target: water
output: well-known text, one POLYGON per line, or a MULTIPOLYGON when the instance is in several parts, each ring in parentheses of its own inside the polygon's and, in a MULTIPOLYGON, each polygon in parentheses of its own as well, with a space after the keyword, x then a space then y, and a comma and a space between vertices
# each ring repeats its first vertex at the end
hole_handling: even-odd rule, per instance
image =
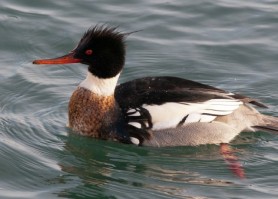
POLYGON ((0 85, 0 199, 37 198, 170 198, 277 198, 278 170, 278 136, 261 132, 243 134, 231 144, 246 173, 246 179, 240 179, 231 172, 219 152, 219 147, 214 145, 195 147, 145 148, 95 140, 74 135, 66 126, 67 120, 67 103, 72 92, 85 75, 87 67, 79 65, 57 66, 48 67, 31 65, 32 60, 63 55, 74 47, 85 30, 98 23, 105 23, 119 26, 122 31, 143 30, 128 37, 127 43, 128 49, 126 65, 119 82, 149 75, 171 75, 191 79, 232 91, 236 91, 257 98, 269 105, 269 109, 262 110, 265 114, 278 115, 277 67, 278 61, 277 51, 278 47, 278 0, 252 0, 182 1, 150 0, 125 2, 121 0, 89 1, 66 1, 2 0, 0 10, 0 56, 1 60, 0 85))

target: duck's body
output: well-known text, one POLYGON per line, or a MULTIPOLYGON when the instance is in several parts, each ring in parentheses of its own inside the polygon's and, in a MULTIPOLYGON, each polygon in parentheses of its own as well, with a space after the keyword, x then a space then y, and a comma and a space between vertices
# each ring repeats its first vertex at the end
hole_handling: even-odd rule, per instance
POLYGON ((263 118, 265 117, 247 103, 254 103, 261 107, 263 105, 254 100, 244 96, 227 93, 225 91, 195 82, 183 79, 171 77, 148 77, 135 80, 118 85, 112 95, 106 96, 96 94, 87 88, 82 87, 82 82, 71 97, 69 104, 69 126, 77 132, 84 135, 102 139, 111 139, 128 143, 129 141, 135 144, 154 146, 169 146, 190 145, 213 144, 227 143, 234 139, 241 131, 255 131, 255 129, 264 123, 263 118))
POLYGON ((115 28, 96 27, 91 29, 84 35, 79 44, 70 54, 60 58, 47 60, 37 60, 33 63, 40 64, 71 63, 81 62, 89 65, 87 78, 80 84, 71 97, 69 104, 69 126, 80 134, 96 138, 116 140, 121 142, 152 146, 172 146, 228 143, 236 137, 241 131, 255 131, 259 129, 278 132, 278 122, 277 118, 260 114, 251 104, 262 107, 266 107, 253 99, 240 95, 226 92, 220 89, 192 81, 174 77, 150 77, 133 80, 116 86, 119 76, 124 64, 125 49, 124 44, 125 34, 117 32, 115 28))

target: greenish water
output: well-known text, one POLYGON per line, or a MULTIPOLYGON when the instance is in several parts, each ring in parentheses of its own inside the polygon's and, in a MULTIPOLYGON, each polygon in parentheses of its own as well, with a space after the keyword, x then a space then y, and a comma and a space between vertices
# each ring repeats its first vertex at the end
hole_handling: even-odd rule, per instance
POLYGON ((278 198, 278 136, 261 132, 243 134, 231 144, 246 173, 246 179, 240 179, 231 172, 219 152, 219 147, 214 145, 195 147, 145 148, 95 140, 74 135, 66 126, 67 120, 67 103, 72 92, 81 80, 85 77, 86 67, 79 65, 41 67, 30 64, 34 59, 59 56, 72 49, 86 29, 98 23, 105 23, 119 26, 122 31, 143 30, 129 36, 127 43, 128 49, 126 65, 119 82, 149 75, 172 75, 194 80, 254 97, 269 105, 269 109, 262 110, 265 114, 278 115, 278 55, 278 0, 251 0, 169 1, 161 0, 125 1, 121 0, 89 1, 69 1, 2 0, 0 10, 0 134, 0 199, 33 198, 147 198, 278 198))

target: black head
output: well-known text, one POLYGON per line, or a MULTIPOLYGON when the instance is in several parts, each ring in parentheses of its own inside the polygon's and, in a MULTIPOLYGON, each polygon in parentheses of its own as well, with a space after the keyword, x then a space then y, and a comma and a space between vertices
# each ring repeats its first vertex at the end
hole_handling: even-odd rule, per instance
POLYGON ((80 62, 84 64, 89 65, 88 69, 91 73, 100 78, 110 78, 115 76, 120 73, 124 65, 125 61, 125 39, 128 34, 119 32, 116 27, 111 27, 100 25, 89 29, 83 36, 78 44, 75 49, 71 51, 68 55, 53 59, 41 60, 36 60, 32 63, 39 64, 53 64, 76 63, 80 62))
POLYGON ((89 65, 88 70, 95 75, 101 78, 108 78, 116 76, 122 69, 124 65, 125 59, 125 44, 124 42, 126 34, 118 32, 116 28, 107 27, 103 26, 95 26, 87 31, 82 38, 77 46, 74 50, 75 53, 74 58, 81 59, 81 63, 89 65))

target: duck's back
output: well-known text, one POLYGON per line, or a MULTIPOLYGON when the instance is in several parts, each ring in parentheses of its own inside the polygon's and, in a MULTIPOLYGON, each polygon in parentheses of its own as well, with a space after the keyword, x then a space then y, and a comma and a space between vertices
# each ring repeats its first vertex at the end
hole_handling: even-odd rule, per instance
POLYGON ((192 81, 175 77, 146 77, 121 84, 116 87, 115 94, 116 100, 125 116, 127 124, 132 128, 132 136, 139 139, 141 145, 171 146, 169 145, 193 145, 229 142, 238 134, 243 130, 257 124, 257 111, 246 104, 249 103, 264 107, 264 105, 253 99, 240 95, 226 92, 223 90, 192 81), (248 121, 243 125, 244 122, 236 119, 238 115, 246 116, 243 114, 251 114, 255 115, 255 119, 252 117, 246 117, 248 121), (145 139, 139 136, 143 132, 149 135, 149 139, 145 139))

